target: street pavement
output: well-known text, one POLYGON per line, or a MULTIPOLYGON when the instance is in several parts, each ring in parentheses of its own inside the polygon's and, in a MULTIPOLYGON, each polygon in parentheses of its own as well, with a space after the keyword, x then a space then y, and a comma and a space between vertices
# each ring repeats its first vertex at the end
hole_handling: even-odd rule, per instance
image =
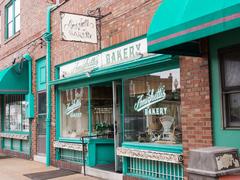
MULTIPOLYGON (((20 159, 16 158, 0 158, 0 180, 28 180, 30 179, 23 175, 26 174, 28 174, 40 172, 45 172, 50 171, 57 170, 59 169, 51 166, 46 168, 46 165, 38 162, 27 160, 20 159)), ((97 180, 97 178, 90 177, 88 176, 84 176, 81 174, 77 173, 72 175, 55 178, 51 179, 52 180, 97 180)))

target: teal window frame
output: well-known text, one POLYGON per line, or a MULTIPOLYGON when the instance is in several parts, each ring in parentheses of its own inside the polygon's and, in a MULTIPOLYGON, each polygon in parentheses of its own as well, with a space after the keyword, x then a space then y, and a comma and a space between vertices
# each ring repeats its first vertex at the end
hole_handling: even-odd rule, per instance
POLYGON ((56 128, 56 140, 58 141, 65 142, 78 143, 82 143, 81 138, 77 138, 63 137, 61 135, 61 118, 60 114, 61 108, 61 92, 63 91, 72 89, 77 88, 86 88, 88 89, 88 132, 90 136, 91 134, 91 127, 92 117, 90 113, 89 112, 91 112, 90 92, 91 92, 90 87, 91 86, 84 85, 80 86, 76 86, 70 85, 71 86, 66 86, 63 88, 57 88, 56 93, 56 128))
MULTIPOLYGON (((7 133, 25 134, 29 134, 30 132, 30 121, 29 123, 29 127, 28 131, 23 131, 22 127, 23 121, 22 116, 23 118, 23 115, 22 102, 26 100, 21 101, 21 124, 20 128, 21 126, 20 130, 16 131, 14 131, 10 130, 10 127, 9 128, 9 130, 6 130, 5 128, 5 124, 6 120, 5 115, 6 106, 4 105, 6 105, 5 101, 5 97, 6 95, 4 95, 3 94, 2 107, 3 107, 2 110, 2 132, 7 133)), ((10 113, 9 111, 8 117, 9 116, 8 118, 9 122, 9 127, 10 125, 10 113)), ((25 96, 26 95, 20 94, 16 94, 19 95, 25 96)), ((13 95, 8 95, 6 96, 11 96, 13 95)), ((8 106, 10 106, 10 105, 9 103, 8 106)), ((10 111, 10 107, 9 108, 10 111)), ((24 98, 25 100, 25 97, 24 98)))
MULTIPOLYGON (((20 22, 19 26, 20 26, 18 31, 16 31, 16 19, 19 15, 19 18, 21 18, 21 14, 19 9, 19 14, 16 15, 15 12, 16 14, 16 7, 15 9, 16 0, 11 0, 5 7, 5 40, 6 40, 12 37, 18 32, 20 32, 21 27, 20 23, 21 25, 21 19, 20 22), (9 9, 12 5, 13 10, 12 8, 12 19, 11 23, 13 23, 12 31, 12 35, 10 37, 9 35, 9 31, 8 33, 9 28, 9 24, 8 19, 9 19, 8 15, 9 9)), ((18 0, 20 1, 22 0, 18 0)))

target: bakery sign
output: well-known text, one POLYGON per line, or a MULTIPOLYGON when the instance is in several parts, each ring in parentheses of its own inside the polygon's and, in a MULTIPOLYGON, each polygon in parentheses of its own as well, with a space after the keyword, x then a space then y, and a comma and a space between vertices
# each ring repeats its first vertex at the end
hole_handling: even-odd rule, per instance
POLYGON ((63 40, 70 41, 75 41, 91 43, 97 43, 97 35, 96 20, 95 18, 82 15, 73 14, 67 13, 61 13, 61 37, 63 40))
POLYGON ((126 63, 126 62, 137 61, 141 60, 141 57, 145 56, 149 56, 152 54, 147 54, 147 42, 146 38, 140 40, 115 48, 112 49, 107 51, 103 51, 95 55, 91 56, 87 58, 81 59, 77 61, 61 66, 59 70, 60 79, 76 75, 85 73, 89 75, 93 70, 100 69, 113 66, 116 65, 126 63))

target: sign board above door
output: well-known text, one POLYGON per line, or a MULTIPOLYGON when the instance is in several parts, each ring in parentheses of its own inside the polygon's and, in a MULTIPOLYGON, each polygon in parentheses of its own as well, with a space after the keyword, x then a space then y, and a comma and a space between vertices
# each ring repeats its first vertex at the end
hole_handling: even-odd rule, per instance
POLYGON ((61 12, 61 37, 63 40, 70 41, 75 41, 91 43, 97 43, 97 33, 96 22, 96 18, 86 16, 82 15, 66 13, 61 12))

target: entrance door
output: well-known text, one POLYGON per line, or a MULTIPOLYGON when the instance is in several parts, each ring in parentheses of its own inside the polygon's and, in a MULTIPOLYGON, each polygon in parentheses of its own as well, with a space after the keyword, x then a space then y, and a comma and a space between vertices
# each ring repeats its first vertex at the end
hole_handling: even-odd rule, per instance
POLYGON ((117 156, 116 152, 118 147, 120 147, 122 143, 122 128, 121 119, 121 115, 122 109, 121 111, 122 97, 122 86, 121 81, 113 81, 112 85, 113 89, 113 115, 114 133, 114 140, 115 158, 115 171, 118 172, 122 172, 122 158, 118 156, 117 156))
POLYGON ((43 156, 45 156, 46 152, 46 92, 43 92, 38 94, 38 110, 37 127, 37 154, 43 156))

